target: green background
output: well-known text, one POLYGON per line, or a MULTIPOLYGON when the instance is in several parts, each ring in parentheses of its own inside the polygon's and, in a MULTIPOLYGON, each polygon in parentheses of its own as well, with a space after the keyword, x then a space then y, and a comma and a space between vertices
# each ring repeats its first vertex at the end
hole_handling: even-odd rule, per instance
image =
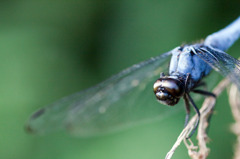
MULTIPOLYGON (((41 136, 28 135, 23 128, 25 122, 33 111, 64 96, 96 84, 127 67, 167 51, 183 43, 193 42, 206 37, 207 35, 224 27, 239 16, 239 10, 240 2, 235 1, 183 0, 150 0, 146 1, 140 0, 104 1, 96 0, 40 1, 25 0, 19 1, 10 1, 2 0, 0 7, 0 93, 0 159, 7 159, 143 159, 162 159, 170 149, 182 129, 185 115, 183 111, 162 121, 147 124, 117 133, 100 137, 84 138, 75 138, 62 132, 41 136)), ((233 154, 234 135, 230 131, 229 126, 233 121, 227 99, 227 95, 225 91, 217 101, 216 112, 213 117, 209 134, 211 139, 209 145, 211 149, 209 158, 231 158, 233 154)), ((183 144, 175 152, 173 158, 188 158, 187 151, 183 144)), ((238 42, 227 52, 237 58, 240 54, 240 42, 238 42)))

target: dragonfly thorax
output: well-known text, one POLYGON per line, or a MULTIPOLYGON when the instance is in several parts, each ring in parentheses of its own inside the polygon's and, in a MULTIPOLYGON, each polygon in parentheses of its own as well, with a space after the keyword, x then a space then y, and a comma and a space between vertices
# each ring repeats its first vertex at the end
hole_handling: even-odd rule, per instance
POLYGON ((179 100, 183 95, 185 91, 185 87, 181 81, 180 80, 168 77, 164 76, 166 77, 160 78, 154 83, 153 87, 155 95, 159 102, 166 105, 173 106, 179 102, 179 100))

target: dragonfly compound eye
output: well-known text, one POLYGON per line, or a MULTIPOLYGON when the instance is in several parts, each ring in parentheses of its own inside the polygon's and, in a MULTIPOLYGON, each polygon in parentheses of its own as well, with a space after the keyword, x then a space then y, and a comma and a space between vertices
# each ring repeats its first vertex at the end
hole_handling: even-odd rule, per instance
POLYGON ((167 105, 172 106, 178 103, 180 98, 183 96, 185 89, 183 85, 179 80, 171 78, 159 78, 154 84, 153 86, 154 92, 156 96, 156 97, 160 103, 167 105))

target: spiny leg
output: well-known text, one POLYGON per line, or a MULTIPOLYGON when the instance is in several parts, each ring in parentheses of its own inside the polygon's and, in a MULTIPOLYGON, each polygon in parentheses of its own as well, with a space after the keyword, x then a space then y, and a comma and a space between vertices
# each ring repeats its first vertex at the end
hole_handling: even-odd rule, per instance
POLYGON ((165 75, 162 71, 160 74, 160 78, 164 77, 165 75))
MULTIPOLYGON (((190 115, 190 109, 189 100, 186 95, 185 93, 183 97, 184 101, 186 110, 186 114, 184 126, 185 128, 188 123, 190 115)), ((191 74, 189 73, 187 73, 187 78, 186 76, 185 84, 186 92, 188 92, 187 87, 188 89, 188 84, 190 80, 191 74)))
POLYGON ((191 74, 189 73, 187 73, 187 76, 185 82, 185 86, 186 92, 190 91, 188 89, 188 83, 190 82, 191 74))
POLYGON ((207 84, 204 82, 199 82, 199 83, 195 85, 192 89, 194 89, 198 87, 202 87, 201 86, 205 87, 206 90, 207 84))
MULTIPOLYGON (((200 90, 191 90, 195 93, 196 93, 207 96, 211 96, 215 98, 216 98, 216 95, 214 93, 206 91, 200 90)), ((210 114, 209 113, 209 117, 208 117, 207 121, 209 124, 212 117, 214 109, 214 107, 213 107, 210 114)), ((206 132, 208 133, 209 129, 209 127, 208 125, 206 132)))
POLYGON ((187 92, 186 95, 193 107, 198 116, 197 119, 197 120, 192 131, 188 137, 187 138, 187 139, 191 138, 191 137, 195 132, 198 126, 200 118, 200 114, 199 110, 191 97, 187 92))
POLYGON ((184 127, 186 127, 189 121, 190 113, 190 107, 188 98, 187 98, 185 94, 183 97, 185 105, 186 111, 186 115, 185 120, 184 127))
POLYGON ((211 96, 215 98, 216 98, 216 95, 214 93, 202 90, 195 89, 191 91, 195 93, 196 93, 207 96, 211 96))

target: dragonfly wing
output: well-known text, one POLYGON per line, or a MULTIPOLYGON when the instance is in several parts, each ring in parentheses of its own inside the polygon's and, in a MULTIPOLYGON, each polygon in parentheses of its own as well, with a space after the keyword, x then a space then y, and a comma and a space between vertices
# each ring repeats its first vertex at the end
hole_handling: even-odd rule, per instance
POLYGON ((32 115, 27 123, 27 130, 32 132, 41 134, 61 129, 65 129, 71 133, 83 136, 97 135, 99 134, 123 129, 139 123, 163 117, 175 111, 166 111, 171 108, 164 106, 158 106, 160 105, 155 99, 153 92, 153 84, 159 76, 161 72, 168 72, 168 63, 171 53, 171 51, 164 54, 132 66, 107 80, 93 87, 75 94, 66 97, 46 107, 41 109, 32 115))
POLYGON ((200 47, 197 46, 196 48, 197 48, 195 53, 203 60, 210 65, 213 69, 221 74, 225 77, 228 77, 233 83, 237 85, 237 86, 240 91, 240 61, 239 61, 228 54, 220 50, 209 47, 204 46, 200 47))

